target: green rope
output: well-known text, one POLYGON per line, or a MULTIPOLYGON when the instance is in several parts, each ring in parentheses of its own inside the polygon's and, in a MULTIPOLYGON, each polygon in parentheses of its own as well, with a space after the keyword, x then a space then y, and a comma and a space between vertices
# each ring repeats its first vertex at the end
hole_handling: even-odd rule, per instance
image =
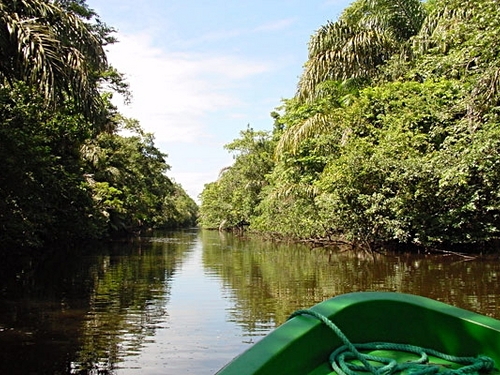
POLYGON ((309 315, 315 317, 321 321, 334 331, 344 344, 333 352, 330 356, 329 360, 332 367, 335 372, 340 375, 356 375, 360 372, 366 372, 376 375, 390 375, 407 370, 412 375, 422 375, 435 374, 442 370, 442 366, 429 364, 429 355, 462 365, 459 369, 449 369, 441 371, 440 375, 460 375, 477 374, 480 372, 491 372, 494 368, 494 362, 491 358, 486 356, 468 357, 462 357, 454 356, 442 353, 435 350, 406 344, 401 344, 377 342, 362 344, 352 344, 341 330, 329 319, 323 315, 311 310, 298 310, 291 315, 289 319, 301 315, 309 315), (403 363, 398 363, 393 359, 361 353, 360 350, 389 350, 412 353, 421 356, 416 360, 403 363), (352 360, 360 360, 361 366, 350 362, 352 360), (369 362, 376 362, 383 365, 378 366, 374 366, 369 362))

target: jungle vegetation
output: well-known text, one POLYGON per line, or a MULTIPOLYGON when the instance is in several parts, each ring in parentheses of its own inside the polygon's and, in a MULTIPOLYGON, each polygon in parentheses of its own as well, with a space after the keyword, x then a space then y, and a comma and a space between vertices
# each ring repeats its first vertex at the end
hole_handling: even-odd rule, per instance
POLYGON ((83 0, 0 0, 0 157, 2 161, 0 168, 0 249, 18 252, 30 248, 37 248, 56 243, 107 237, 147 228, 188 226, 196 223, 197 205, 178 184, 167 177, 166 155, 155 146, 153 135, 144 132, 136 120, 124 118, 110 101, 114 92, 130 98, 128 85, 121 74, 108 63, 104 46, 116 42, 113 32, 83 0))
POLYGON ((226 148, 234 154, 234 164, 224 169, 217 180, 206 185, 201 195, 200 222, 205 228, 234 228, 246 222, 251 230, 276 237, 332 242, 338 241, 372 248, 384 246, 408 247, 416 249, 462 248, 468 251, 479 251, 497 242, 500 236, 500 23, 498 0, 429 0, 425 1, 355 0, 335 22, 328 21, 311 36, 308 57, 294 97, 283 101, 272 115, 274 122, 272 131, 256 131, 249 127, 226 148))

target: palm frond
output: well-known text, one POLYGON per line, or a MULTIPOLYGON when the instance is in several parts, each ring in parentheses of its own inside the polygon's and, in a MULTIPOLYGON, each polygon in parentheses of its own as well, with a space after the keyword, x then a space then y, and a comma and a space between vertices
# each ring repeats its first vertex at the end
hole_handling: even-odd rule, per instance
POLYGON ((317 113, 303 122, 286 130, 280 139, 276 147, 276 156, 278 157, 286 151, 296 153, 301 143, 307 139, 328 132, 335 123, 336 117, 332 114, 327 114, 317 113))
POLYGON ((446 51, 448 49, 448 45, 454 41, 448 39, 446 35, 450 35, 449 31, 454 29, 458 23, 466 20, 473 16, 472 8, 464 7, 446 7, 442 8, 438 8, 428 15, 423 23, 420 31, 414 39, 413 42, 413 47, 414 51, 423 54, 430 50, 432 48, 437 48, 442 51, 446 51))
POLYGON ((401 48, 407 40, 418 33, 426 16, 425 11, 420 0, 358 0, 345 10, 337 22, 328 22, 318 30, 311 38, 309 45, 309 57, 298 85, 297 96, 300 100, 305 100, 313 95, 316 85, 325 80, 344 80, 352 78, 375 78, 379 73, 379 67, 401 48))
POLYGON ((325 30, 318 33, 311 39, 310 56, 304 67, 304 71, 299 81, 297 95, 300 100, 305 100, 314 98, 315 87, 320 83, 326 80, 334 80, 363 79, 373 77, 377 74, 379 65, 385 62, 396 50, 398 46, 392 36, 381 29, 373 28, 355 28, 338 23, 330 26, 333 34, 328 35, 322 40, 325 30))
POLYGON ((320 194, 319 188, 314 185, 302 183, 283 183, 276 187, 270 194, 270 199, 285 200, 292 200, 298 197, 303 197, 314 198, 320 194))
POLYGON ((419 32, 426 17, 425 10, 420 0, 365 0, 366 6, 370 11, 365 20, 370 22, 374 25, 391 31, 398 40, 404 41, 415 35, 419 32))
POLYGON ((41 0, 19 0, 11 2, 0 2, 0 40, 2 44, 0 50, 0 78, 4 81, 22 80, 38 89, 45 97, 49 103, 54 103, 69 95, 80 105, 86 115, 91 118, 99 114, 101 105, 96 80, 91 80, 91 74, 107 69, 106 55, 100 39, 88 25, 75 14, 65 11, 52 3, 41 0))

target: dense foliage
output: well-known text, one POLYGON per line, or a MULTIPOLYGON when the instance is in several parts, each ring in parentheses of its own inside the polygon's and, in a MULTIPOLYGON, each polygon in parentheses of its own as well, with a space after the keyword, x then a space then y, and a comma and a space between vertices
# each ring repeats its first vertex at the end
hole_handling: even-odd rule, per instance
POLYGON ((500 238, 500 70, 500 23, 497 0, 440 0, 397 2, 381 0, 357 0, 334 22, 327 23, 312 36, 307 61, 294 98, 287 100, 276 114, 274 130, 266 139, 266 153, 250 148, 236 157, 235 163, 214 183, 207 185, 202 195, 201 216, 206 227, 217 227, 223 219, 234 223, 244 219, 257 231, 305 239, 338 240, 371 246, 389 245, 434 248, 461 246, 473 251, 500 238), (245 189, 255 183, 262 187, 257 194, 247 195, 245 189), (267 168, 244 160, 267 159, 267 168), (214 189, 225 205, 215 204, 214 189), (233 179, 239 183, 230 185, 224 182, 233 179), (274 150, 274 159, 270 158, 268 149, 274 150))
POLYGON ((107 63, 104 46, 113 42, 112 32, 82 0, 46 1, 42 0, 0 1, 0 156, 3 161, 0 166, 0 244, 2 250, 19 250, 23 248, 44 246, 51 243, 103 237, 148 228, 192 225, 196 222, 197 206, 181 187, 166 176, 169 167, 165 160, 166 156, 155 147, 152 135, 144 133, 136 121, 121 117, 110 102, 111 92, 128 93, 128 88, 121 75, 107 63), (130 136, 123 136, 122 129, 127 129, 130 136))

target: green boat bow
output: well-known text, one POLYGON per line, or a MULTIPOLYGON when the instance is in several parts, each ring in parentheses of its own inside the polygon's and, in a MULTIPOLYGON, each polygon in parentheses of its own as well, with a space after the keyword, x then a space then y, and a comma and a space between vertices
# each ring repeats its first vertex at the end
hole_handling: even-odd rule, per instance
MULTIPOLYGON (((446 372, 450 373, 474 373, 491 369, 491 360, 500 365, 500 321, 427 298, 408 294, 380 292, 364 292, 347 294, 335 297, 302 311, 236 358, 220 371, 218 375, 295 374, 308 374, 315 375, 347 373, 352 368, 353 373, 391 374, 394 361, 404 365, 395 370, 416 373, 446 372), (354 350, 367 354, 369 368, 359 357, 350 358, 354 367, 344 368, 335 367, 330 355, 346 345, 346 341, 360 346, 354 350), (405 365, 410 361, 416 362, 422 356, 400 348, 426 348, 432 366, 420 369, 405 365), (390 362, 378 368, 372 356, 389 358, 390 362), (378 346, 370 347, 372 343, 398 345, 399 349, 378 346), (456 363, 457 358, 464 358, 465 363, 456 363)), ((354 357, 346 352, 343 356, 354 357)))

